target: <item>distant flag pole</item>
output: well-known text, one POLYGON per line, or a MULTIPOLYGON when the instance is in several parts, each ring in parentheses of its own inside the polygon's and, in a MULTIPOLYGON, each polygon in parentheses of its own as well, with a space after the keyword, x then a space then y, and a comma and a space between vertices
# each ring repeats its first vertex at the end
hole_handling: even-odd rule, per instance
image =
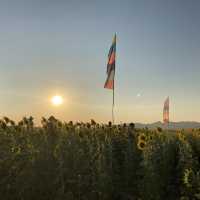
POLYGON ((115 33, 112 44, 110 48, 108 56, 107 71, 107 77, 106 81, 104 85, 104 88, 113 90, 113 94, 112 111, 112 119, 113 125, 115 120, 114 115, 115 98, 114 93, 115 95, 114 91, 115 87, 114 86, 115 70, 116 58, 116 35, 115 33))
POLYGON ((168 96, 164 103, 163 114, 163 122, 166 126, 167 124, 169 129, 169 98, 168 96))

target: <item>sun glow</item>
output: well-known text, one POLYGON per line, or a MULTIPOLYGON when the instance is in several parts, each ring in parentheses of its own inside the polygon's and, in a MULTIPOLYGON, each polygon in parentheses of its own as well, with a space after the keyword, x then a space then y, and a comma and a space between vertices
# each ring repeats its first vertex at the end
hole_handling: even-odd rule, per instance
POLYGON ((57 96, 53 96, 51 99, 51 101, 52 105, 57 106, 59 106, 63 104, 63 100, 62 96, 56 95, 57 96))

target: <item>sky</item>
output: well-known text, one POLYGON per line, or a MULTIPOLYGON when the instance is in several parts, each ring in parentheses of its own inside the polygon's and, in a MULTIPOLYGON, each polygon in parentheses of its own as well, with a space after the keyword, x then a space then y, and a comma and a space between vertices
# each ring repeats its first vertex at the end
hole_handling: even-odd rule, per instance
POLYGON ((43 116, 47 117, 53 115, 63 120, 88 121, 92 119, 101 122, 105 122, 111 119, 112 91, 103 88, 106 77, 106 71, 107 57, 114 33, 117 33, 117 52, 115 86, 115 110, 116 122, 148 122, 162 121, 162 115, 163 103, 168 95, 170 99, 170 121, 200 121, 200 12, 200 0, 67 0, 0 0, 0 109, 0 116, 6 116, 18 120, 24 116, 33 115, 37 121, 43 116), (49 99, 55 95, 62 95, 65 102, 59 107, 52 106, 49 99))

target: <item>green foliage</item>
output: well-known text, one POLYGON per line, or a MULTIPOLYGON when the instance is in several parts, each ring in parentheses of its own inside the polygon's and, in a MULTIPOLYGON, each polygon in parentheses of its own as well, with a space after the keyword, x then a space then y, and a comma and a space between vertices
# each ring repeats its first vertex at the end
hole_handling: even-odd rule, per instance
POLYGON ((90 123, 63 123, 52 116, 48 119, 42 118, 42 127, 36 127, 32 117, 28 118, 24 117, 18 124, 6 117, 0 120, 0 195, 6 200, 34 200, 38 199, 45 200, 60 200, 64 199, 71 200, 138 200, 196 199, 200 199, 200 138, 199 129, 192 132, 182 131, 177 133, 161 130, 135 129, 134 124, 113 125, 109 122, 108 125, 97 124, 93 119, 90 123))

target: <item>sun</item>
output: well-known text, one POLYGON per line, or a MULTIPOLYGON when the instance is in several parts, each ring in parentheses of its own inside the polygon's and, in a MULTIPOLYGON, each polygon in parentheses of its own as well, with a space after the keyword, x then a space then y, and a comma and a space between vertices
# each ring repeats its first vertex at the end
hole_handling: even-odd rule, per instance
POLYGON ((57 106, 59 106, 63 104, 63 97, 59 95, 56 95, 52 97, 51 100, 52 105, 57 106))

